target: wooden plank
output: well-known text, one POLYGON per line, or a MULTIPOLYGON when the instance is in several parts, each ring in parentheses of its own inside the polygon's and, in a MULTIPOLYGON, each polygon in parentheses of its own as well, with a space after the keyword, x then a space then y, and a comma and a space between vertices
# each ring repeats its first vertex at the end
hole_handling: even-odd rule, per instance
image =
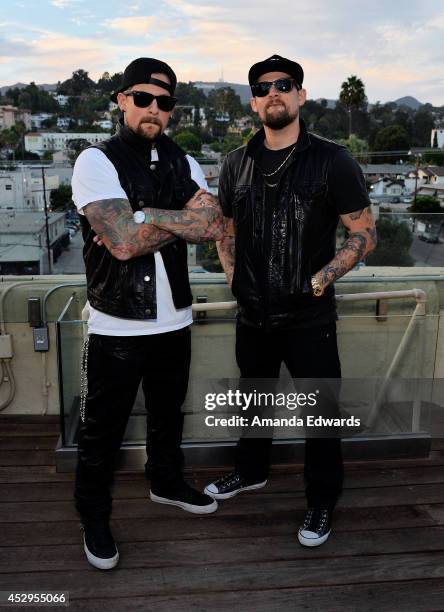
MULTIPOLYGON (((444 483, 444 470, 440 467, 434 467, 426 470, 419 468, 412 468, 404 470, 363 470, 346 475, 344 489, 376 487, 388 487, 404 485, 444 483)), ((41 483, 15 483, 6 483, 1 485, 2 495, 0 501, 45 501, 72 499, 72 491, 74 484, 74 474, 61 482, 41 483)), ((146 498, 149 487, 149 483, 142 473, 129 478, 116 480, 113 493, 114 499, 146 498)), ((304 492, 305 488, 302 473, 292 475, 276 475, 271 477, 266 487, 260 491, 267 494, 304 492)), ((203 490, 209 479, 195 479, 189 481, 197 490, 203 490)))
POLYGON ((49 435, 47 436, 38 436, 32 437, 28 436, 0 437, 0 447, 3 451, 8 450, 55 450, 59 438, 53 435, 49 435))
POLYGON ((30 451, 0 450, 0 466, 35 465, 55 465, 55 455, 54 451, 30 451))
MULTIPOLYGON (((424 485, 403 485, 395 487, 381 487, 354 489, 345 490, 338 503, 338 508, 363 507, 378 507, 383 508, 387 506, 429 504, 444 502, 444 484, 426 484, 424 485)), ((224 516, 235 514, 251 515, 256 513, 259 506, 263 512, 277 512, 291 508, 297 509, 306 508, 305 494, 301 491, 297 493, 284 493, 273 495, 257 492, 241 495, 219 505, 218 513, 224 516)), ((73 510, 72 503, 65 501, 6 502, 0 503, 0 521, 5 523, 14 522, 42 521, 49 520, 59 521, 73 518, 73 510)), ((116 518, 147 518, 153 516, 176 516, 179 509, 148 501, 148 493, 146 498, 126 499, 114 499, 114 514, 116 518)))
MULTIPOLYGON (((178 509, 174 516, 161 516, 147 520, 134 517, 117 519, 113 513, 112 521, 113 531, 117 540, 122 542, 175 540, 219 538, 253 536, 262 537, 286 534, 293 538, 303 517, 303 509, 296 511, 290 508, 276 512, 264 512, 262 508, 257 508, 257 513, 248 515, 238 514, 222 516, 217 513, 207 517, 203 517, 182 513, 178 509)), ((357 531, 368 530, 373 532, 378 530, 399 529, 408 530, 415 527, 440 526, 444 525, 444 504, 387 507, 382 511, 378 508, 351 508, 344 510, 336 509, 334 519, 334 533, 349 532, 353 534, 357 531)), ((80 522, 76 513, 70 520, 31 522, 24 523, 16 522, 2 525, 2 538, 1 542, 3 546, 38 546, 68 544, 78 544, 80 537, 80 522)))
POLYGON ((233 592, 221 591, 202 593, 141 597, 127 597, 108 599, 95 598, 91 600, 77 599, 75 593, 71 595, 69 612, 96 612, 101 609, 110 609, 110 604, 121 612, 182 612, 186 611, 203 612, 232 612, 241 608, 242 612, 281 612, 285 610, 292 612, 302 610, 318 612, 323 609, 332 612, 347 612, 359 610, 359 612, 374 612, 376 607, 379 612, 429 612, 442 610, 442 603, 444 599, 444 580, 435 579, 431 580, 416 580, 408 582, 384 582, 368 584, 299 588, 256 590, 246 590, 233 592))
POLYGON ((59 435, 60 431, 60 427, 58 422, 40 423, 29 423, 25 422, 21 423, 11 422, 5 422, 0 417, 0 436, 27 436, 50 435, 59 435))
POLYGON ((73 481, 74 477, 74 473, 56 473, 56 465, 41 465, 37 466, 0 466, 0 483, 32 483, 36 485, 42 482, 62 482, 73 481))
POLYGON ((0 427, 2 422, 9 423, 15 423, 20 424, 25 423, 38 424, 55 423, 59 423, 61 417, 57 414, 47 415, 25 414, 27 415, 11 414, 2 414, 0 417, 0 427))
MULTIPOLYGON (((72 571, 8 573, 0 574, 0 590, 11 589, 28 591, 36 588, 36 582, 41 590, 69 590, 81 598, 155 595, 219 591, 279 589, 305 587, 314 580, 319 587, 326 586, 397 581, 422 580, 432 578, 444 578, 444 552, 428 552, 424 553, 387 555, 317 558, 300 560, 268 561, 249 563, 206 564, 203 558, 201 566, 193 567, 193 571, 184 571, 183 567, 141 568, 128 569, 121 567, 111 572, 98 572, 89 567, 84 570, 72 571)), ((64 557, 59 561, 63 568, 64 557)))
MULTIPOLYGON (((252 537, 228 537, 222 540, 211 538, 196 540, 131 541, 127 542, 118 540, 118 544, 122 568, 185 566, 201 566, 205 559, 205 565, 228 563, 252 563, 266 561, 275 561, 318 558, 392 554, 401 554, 431 551, 444 551, 444 527, 423 527, 374 532, 370 531, 356 531, 351 538, 348 532, 335 531, 325 545, 314 550, 301 546, 296 537, 296 528, 291 535, 252 537)), ((85 569, 85 555, 80 540, 75 545, 43 546, 17 546, 0 548, 0 573, 41 571, 76 570, 85 569)))

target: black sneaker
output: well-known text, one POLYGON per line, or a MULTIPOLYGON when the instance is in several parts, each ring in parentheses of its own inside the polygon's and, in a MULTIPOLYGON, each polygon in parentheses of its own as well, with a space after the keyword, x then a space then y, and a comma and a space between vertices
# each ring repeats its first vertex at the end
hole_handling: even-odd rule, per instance
POLYGON ((309 508, 305 514, 303 523, 298 532, 298 538, 300 543, 305 546, 312 547, 318 546, 324 543, 328 538, 331 532, 331 526, 332 520, 331 513, 328 509, 322 508, 309 508))
POLYGON ((150 494, 150 499, 154 502, 176 506, 186 511, 197 514, 207 514, 215 512, 219 505, 210 497, 194 489, 184 481, 180 481, 166 488, 151 485, 150 494))
POLYGON ((105 570, 110 569, 116 566, 119 560, 119 554, 108 523, 106 520, 99 520, 95 521, 90 521, 82 523, 82 528, 84 532, 84 548, 87 559, 91 565, 99 569, 105 570))
POLYGON ((236 495, 241 492, 246 492, 262 488, 266 485, 267 480, 260 482, 254 482, 248 481, 237 472, 234 471, 206 486, 204 492, 213 498, 219 500, 228 499, 236 495))

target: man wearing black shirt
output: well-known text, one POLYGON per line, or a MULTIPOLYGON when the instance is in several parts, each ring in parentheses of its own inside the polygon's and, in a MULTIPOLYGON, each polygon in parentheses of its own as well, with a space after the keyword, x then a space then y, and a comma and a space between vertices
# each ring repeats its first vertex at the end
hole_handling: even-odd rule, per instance
MULTIPOLYGON (((218 251, 226 276, 239 305, 236 339, 236 356, 242 379, 277 378, 283 361, 292 377, 300 379, 341 379, 341 370, 336 337, 336 308, 333 282, 349 271, 376 246, 376 233, 364 180, 359 166, 344 147, 308 132, 298 113, 306 98, 306 92, 302 87, 304 72, 297 62, 275 55, 252 66, 249 72, 249 81, 252 92, 251 105, 265 126, 246 145, 230 153, 224 161, 219 182, 219 199, 224 215, 224 237, 218 244, 218 251), (336 230, 340 218, 348 232, 348 238, 336 253, 336 230)), ((305 448, 305 477, 308 508, 298 534, 300 544, 316 547, 326 541, 331 531, 332 513, 342 489, 343 469, 340 437, 307 437, 305 448)), ((245 437, 237 444, 235 471, 206 486, 205 493, 217 499, 227 499, 241 492, 265 487, 270 465, 271 437, 245 437)))

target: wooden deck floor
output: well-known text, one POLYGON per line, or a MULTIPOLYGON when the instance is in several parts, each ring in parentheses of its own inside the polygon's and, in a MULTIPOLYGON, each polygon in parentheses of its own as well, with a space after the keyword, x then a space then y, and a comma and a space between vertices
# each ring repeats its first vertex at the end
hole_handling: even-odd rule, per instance
MULTIPOLYGON (((122 557, 118 568, 104 573, 89 566, 83 554, 79 521, 72 503, 73 474, 56 474, 53 453, 58 435, 57 417, 27 418, 0 417, 0 590, 69 590, 71 611, 181 611, 253 611, 262 612, 304 610, 415 611, 444 610, 444 445, 438 440, 429 459, 347 463, 345 488, 335 515, 334 530, 328 542, 316 550, 300 547, 296 535, 305 507, 301 466, 274 469, 268 488, 221 503, 217 514, 198 518, 179 510, 154 504, 147 497, 147 483, 141 473, 117 473, 112 527, 122 557)), ((201 488, 214 474, 201 472, 188 475, 201 488)))

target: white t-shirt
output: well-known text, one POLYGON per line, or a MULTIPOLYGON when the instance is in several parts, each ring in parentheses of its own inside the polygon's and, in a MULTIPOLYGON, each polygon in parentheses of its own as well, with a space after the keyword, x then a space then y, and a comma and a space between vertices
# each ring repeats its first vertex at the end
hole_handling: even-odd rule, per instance
MULTIPOLYGON (((86 308, 89 312, 88 325, 88 334, 95 334, 117 336, 133 336, 163 333, 183 328, 192 323, 192 316, 191 307, 176 309, 173 302, 171 289, 162 257, 159 251, 155 253, 157 320, 140 320, 117 318, 94 309, 87 301, 86 308)), ((73 170, 72 185, 73 201, 78 210, 79 214, 84 215, 82 208, 92 202, 105 199, 123 198, 127 200, 127 195, 120 184, 117 172, 114 166, 101 150, 93 148, 85 149, 78 157, 73 170)), ((203 172, 195 159, 188 155, 187 159, 190 166, 192 179, 201 187, 207 189, 207 185, 203 172)))

